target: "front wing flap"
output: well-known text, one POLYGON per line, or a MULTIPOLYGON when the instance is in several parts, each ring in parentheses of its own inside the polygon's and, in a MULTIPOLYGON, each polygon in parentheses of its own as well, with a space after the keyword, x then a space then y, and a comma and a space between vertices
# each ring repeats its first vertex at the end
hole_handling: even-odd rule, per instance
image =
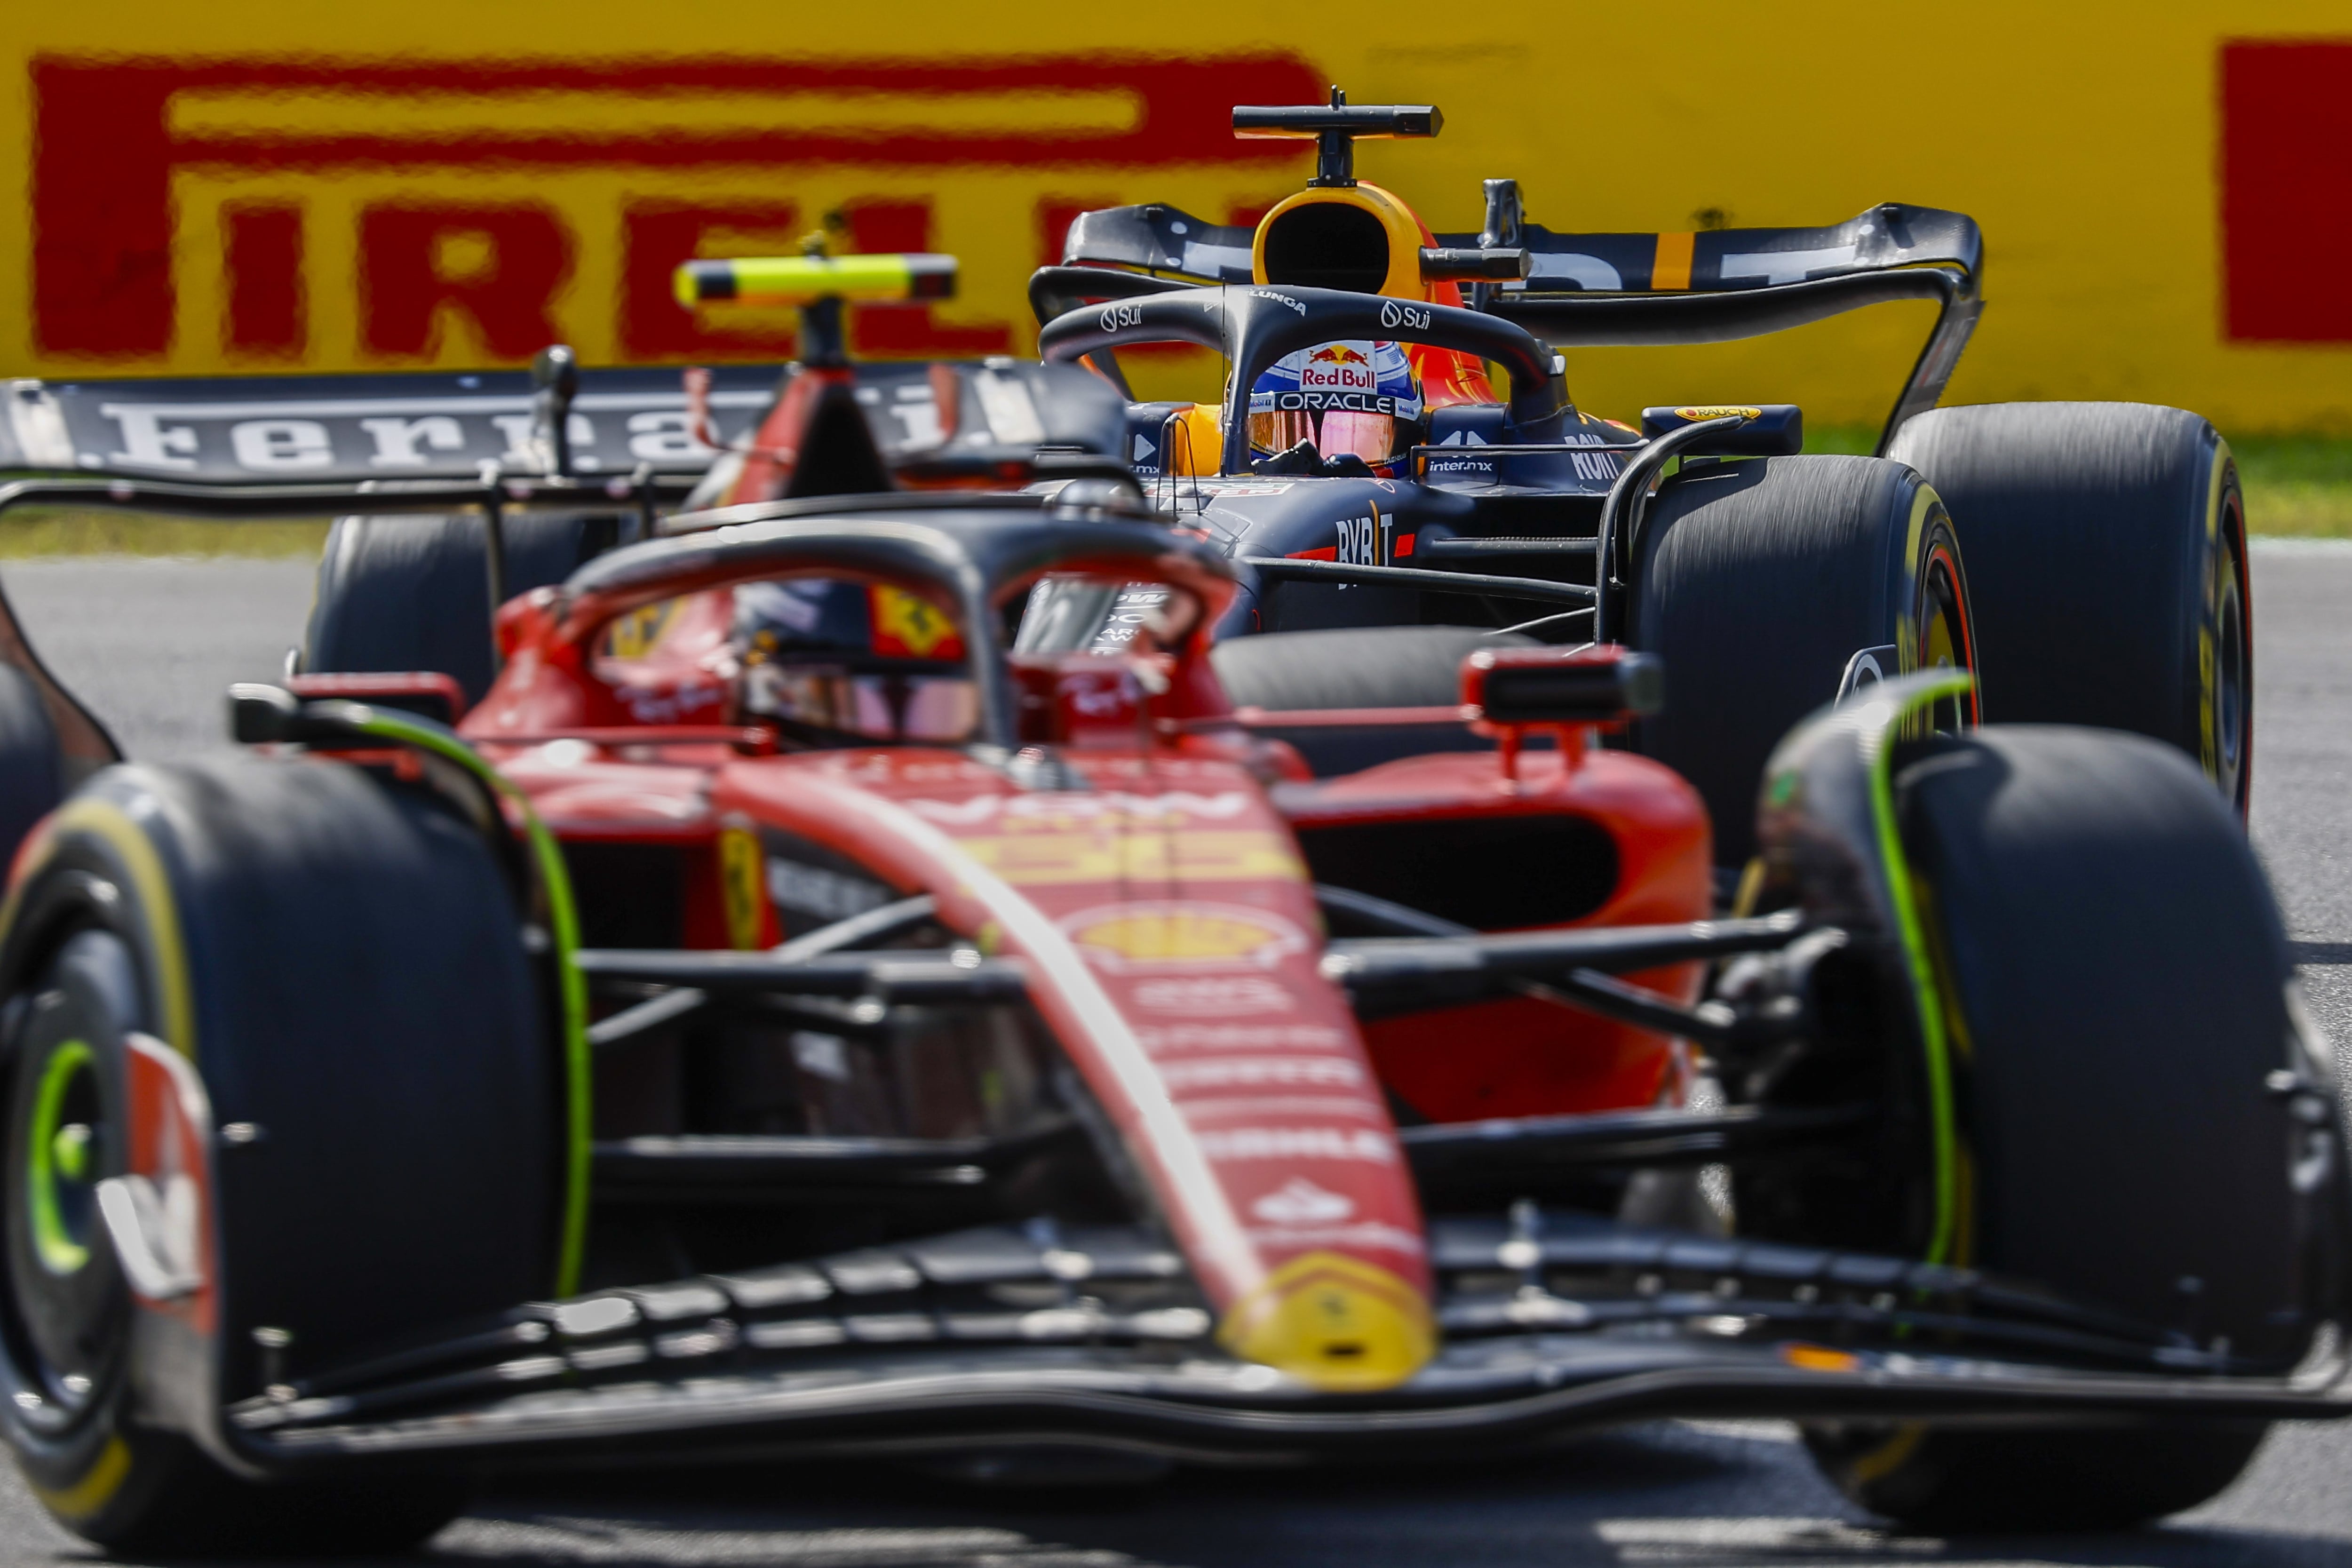
POLYGON ((2032 1418, 2175 1415, 2267 1418, 2352 1414, 2334 1362, 2290 1376, 2251 1372, 2174 1336, 1980 1276, 1908 1261, 1629 1227, 1520 1206, 1510 1217, 1438 1219, 1431 1236, 1446 1345, 1410 1383, 1379 1394, 1331 1394, 1217 1350, 1200 1300, 1175 1253, 1139 1227, 992 1227, 765 1269, 530 1306, 460 1334, 304 1379, 231 1407, 234 1441, 257 1464, 278 1469, 465 1451, 546 1451, 826 1447, 952 1447, 1012 1436, 1108 1439, 1210 1462, 1244 1462, 1511 1442, 1635 1418, 1711 1415, 2032 1418))

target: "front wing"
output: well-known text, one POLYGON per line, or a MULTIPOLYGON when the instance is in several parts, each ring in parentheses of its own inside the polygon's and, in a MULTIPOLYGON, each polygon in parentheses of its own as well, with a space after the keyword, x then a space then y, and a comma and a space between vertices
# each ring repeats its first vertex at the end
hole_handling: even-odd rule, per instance
POLYGON ((1178 1258, 1132 1226, 1054 1232, 992 1227, 774 1268, 532 1305, 467 1332, 275 1389, 228 1411, 231 1444, 257 1467, 284 1471, 366 1460, 824 1449, 956 1450, 991 1443, 1107 1442, 1207 1463, 1266 1463, 1529 1442, 1640 1417, 1748 1416, 1998 1420, 2334 1417, 2352 1412, 2336 1361, 2263 1375, 2168 1336, 1980 1276, 1896 1259, 1622 1226, 1520 1207, 1510 1217, 1444 1219, 1430 1227, 1446 1344, 1414 1379, 1378 1394, 1329 1394, 1220 1352, 1178 1258))

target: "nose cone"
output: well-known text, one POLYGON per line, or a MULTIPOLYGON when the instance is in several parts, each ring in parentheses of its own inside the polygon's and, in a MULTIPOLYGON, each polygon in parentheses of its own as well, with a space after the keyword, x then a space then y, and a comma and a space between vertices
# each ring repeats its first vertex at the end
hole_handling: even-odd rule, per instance
POLYGON ((1356 1258, 1327 1250, 1300 1255, 1282 1265, 1229 1310, 1218 1337, 1229 1351, 1244 1359, 1269 1366, 1326 1392, 1371 1392, 1393 1387, 1409 1380, 1435 1352, 1435 1331, 1424 1296, 1395 1275, 1356 1258))

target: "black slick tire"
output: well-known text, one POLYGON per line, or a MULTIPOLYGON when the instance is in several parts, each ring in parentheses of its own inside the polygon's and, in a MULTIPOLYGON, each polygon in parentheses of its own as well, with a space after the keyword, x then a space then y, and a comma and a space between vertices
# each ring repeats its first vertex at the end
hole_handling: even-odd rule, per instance
POLYGON ((1533 639, 1518 634, 1497 636, 1472 628, 1435 626, 1354 628, 1272 633, 1227 639, 1213 647, 1211 657, 1221 683, 1234 705, 1284 710, 1450 706, 1460 702, 1460 665, 1465 657, 1483 649, 1531 645, 1533 639))
POLYGON ((509 1307, 552 1286, 560 1171, 556 1063, 541 1026, 541 1001, 503 871, 475 829, 438 804, 339 764, 234 757, 167 767, 111 768, 66 804, 29 846, 0 947, 0 1039, 6 1047, 0 1197, 7 1214, 47 1217, 8 1228, 0 1326, 0 1424, 35 1494, 62 1525, 110 1552, 154 1555, 374 1553, 415 1543, 463 1506, 462 1476, 407 1473, 258 1481, 232 1471, 188 1435, 187 1378, 135 1376, 127 1324, 135 1309, 92 1212, 95 1184, 123 1170, 124 1039, 135 1029, 193 1058, 218 1126, 251 1129, 213 1158, 219 1268, 216 1335, 186 1347, 211 1364, 226 1404, 404 1334, 509 1307), (254 1337, 266 1327, 292 1336, 273 1363, 254 1337))
POLYGON ((0 858, 11 857, 26 834, 62 798, 64 766, 59 741, 40 690, 32 677, 12 665, 0 664, 0 858))
MULTIPOLYGON (((2180 752, 2140 737, 2059 726, 1996 726, 1962 737, 1938 737, 1897 754, 1897 809, 1952 1037, 1958 1208, 1948 1259, 2024 1279, 2275 1373, 2294 1364, 2321 1321, 2344 1202, 2344 1153, 2332 1113, 2301 1114, 2281 1082, 2297 1077, 2333 1108, 2325 1062, 2304 1044, 2287 991, 2292 972, 2283 930, 2257 862, 2226 805, 2180 752)), ((1915 1528, 1937 1531, 2115 1528, 2191 1508, 2230 1484, 2262 1438, 2262 1423, 2175 1423, 1985 1431, 1864 1423, 1813 1426, 1807 1438, 1825 1474, 1858 1504, 1915 1528)))
MULTIPOLYGON (((1276 632, 1229 638, 1212 648, 1212 662, 1232 703, 1274 712, 1362 709, 1450 709, 1460 704, 1462 660, 1476 650, 1533 645, 1525 635, 1442 626, 1403 626, 1276 632)), ((1422 726, 1298 727, 1264 731, 1292 745, 1318 777, 1352 772, 1417 752, 1489 749, 1493 743, 1457 723, 1422 726)))
MULTIPOLYGON (((1625 641, 1664 658, 1668 694, 1664 710, 1634 725, 1633 748, 1672 766, 1698 788, 1713 819, 1717 863, 1737 867, 1753 852, 1756 793, 1769 752, 1797 721, 1835 699, 1850 663, 1865 649, 1894 648, 1888 676, 1940 663, 1974 668, 1976 637, 1969 598, 1974 566, 1963 570, 1959 541, 1936 493, 1905 465, 1870 458, 1811 456, 1688 465, 1656 494, 1637 541, 1625 641)), ((1981 718, 1972 706, 1938 716, 1939 726, 1981 718)))
MULTIPOLYGON (((494 674, 485 524, 478 514, 342 517, 331 527, 322 556, 301 665, 303 672, 438 671, 457 679, 469 704, 481 699, 494 674)), ((509 598, 564 579, 614 539, 614 520, 522 513, 502 519, 504 590, 509 598)))
POLYGON ((1888 456, 1918 469, 1966 532, 1987 699, 2001 721, 2081 723, 2134 731, 2173 745, 2193 758, 2244 816, 2251 788, 2252 729, 2252 629, 2244 512, 2235 463, 2226 444, 2203 417, 2173 408, 2127 403, 2020 403, 1937 409, 1914 417, 1898 433, 1888 456))

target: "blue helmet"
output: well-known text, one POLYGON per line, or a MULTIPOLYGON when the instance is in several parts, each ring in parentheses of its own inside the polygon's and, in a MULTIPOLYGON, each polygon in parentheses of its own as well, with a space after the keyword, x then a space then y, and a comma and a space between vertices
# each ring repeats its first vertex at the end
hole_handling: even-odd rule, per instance
POLYGON ((1351 453, 1387 476, 1425 433, 1421 385, 1402 346, 1394 342, 1341 341, 1318 345, 1286 356, 1258 378, 1249 395, 1250 439, 1254 458, 1274 457, 1307 440, 1324 459, 1351 453))

